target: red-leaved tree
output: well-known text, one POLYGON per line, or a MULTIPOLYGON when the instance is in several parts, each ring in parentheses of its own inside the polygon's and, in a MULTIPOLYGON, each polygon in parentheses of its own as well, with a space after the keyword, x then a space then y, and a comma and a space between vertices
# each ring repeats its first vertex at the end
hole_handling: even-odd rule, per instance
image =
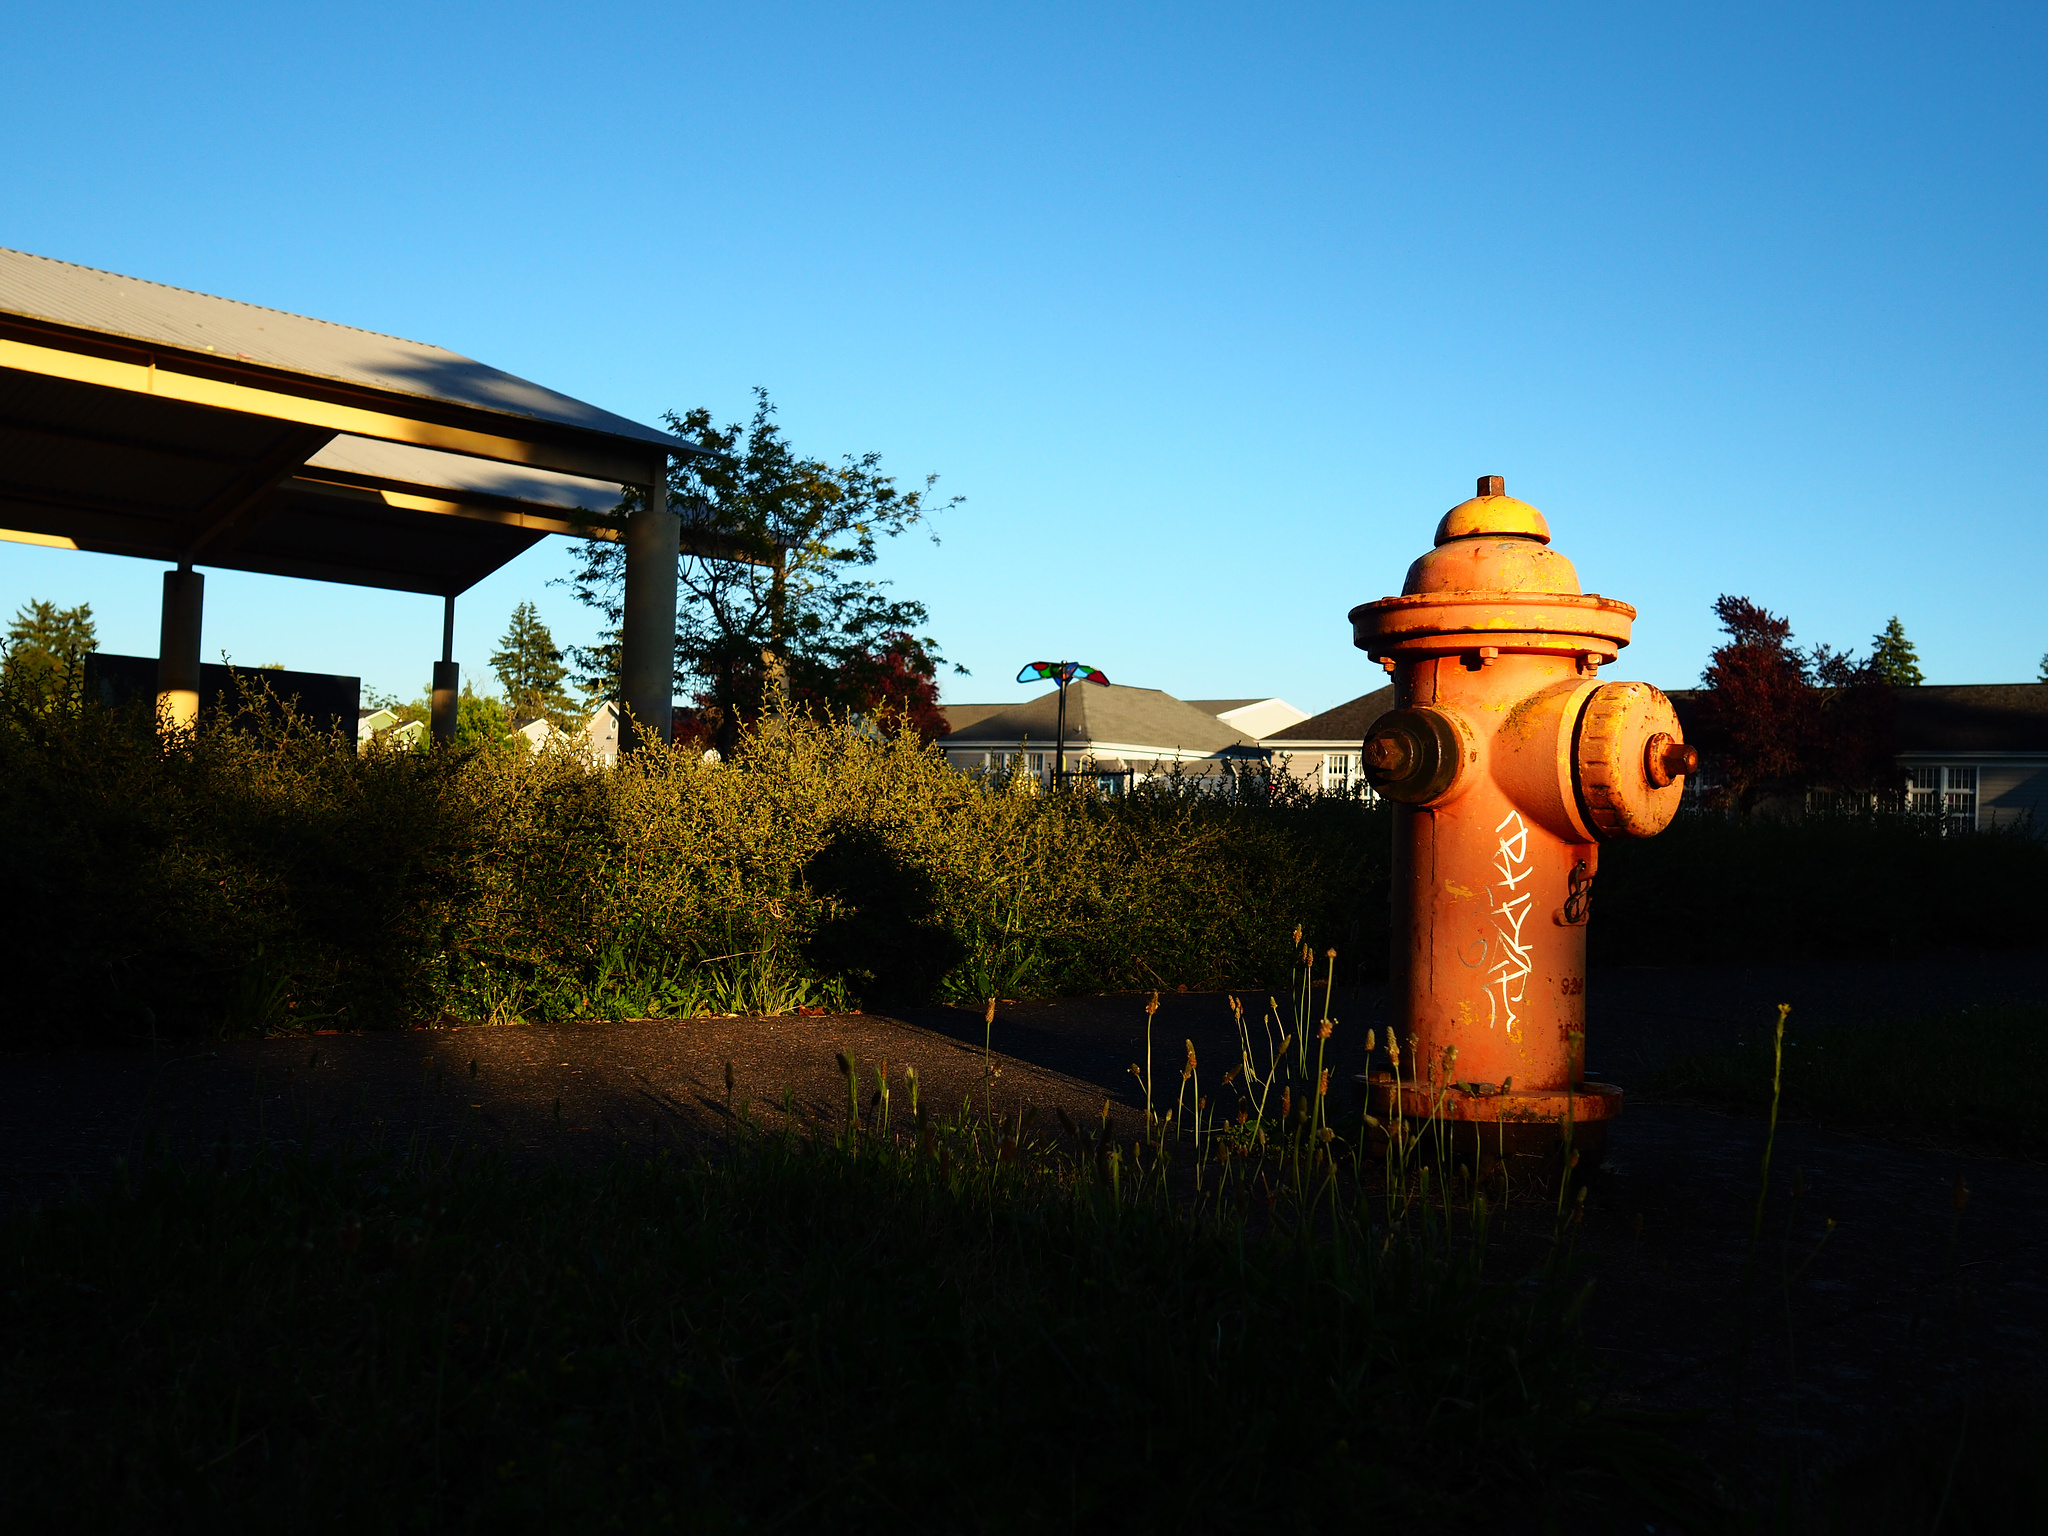
POLYGON ((938 702, 937 659, 922 641, 906 631, 885 636, 883 645, 846 660, 840 696, 858 700, 861 712, 886 728, 911 730, 928 742, 945 733, 948 727, 938 702))
POLYGON ((1874 665, 1822 644, 1805 653, 1793 646, 1791 622, 1742 597, 1723 594, 1713 608, 1729 639, 1712 653, 1702 677, 1699 744, 1717 782, 1739 812, 1746 815, 1762 794, 1802 791, 1811 785, 1867 792, 1889 784, 1894 777, 1891 691, 1874 665))

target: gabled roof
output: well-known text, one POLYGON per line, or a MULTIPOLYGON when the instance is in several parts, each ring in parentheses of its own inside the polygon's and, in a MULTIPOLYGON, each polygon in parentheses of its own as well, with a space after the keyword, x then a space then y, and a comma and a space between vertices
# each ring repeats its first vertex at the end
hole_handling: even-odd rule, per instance
MULTIPOLYGON (((1066 737, 1069 747, 1101 744, 1207 754, 1255 750, 1259 743, 1219 721, 1214 714, 1155 689, 1074 683, 1068 690, 1066 737)), ((1057 734, 1058 691, 1054 690, 1031 700, 984 716, 946 738, 946 745, 984 744, 990 747, 1052 746, 1057 734)))
POLYGON ((982 720, 1015 706, 1011 703, 962 703, 958 704, 941 704, 940 711, 947 723, 947 734, 953 734, 967 730, 982 720))
POLYGON ((1337 706, 1264 738, 1266 744, 1280 750, 1296 743, 1304 745, 1332 742, 1360 744, 1372 722, 1394 707, 1394 687, 1388 685, 1337 706))
MULTIPOLYGON (((1964 685, 1924 685, 1894 689, 1893 739, 1900 754, 1965 753, 2048 753, 2048 683, 1964 685)), ((1669 691, 1685 730, 1693 732, 1705 690, 1689 689, 1669 691)))
POLYGON ((1949 751, 2048 752, 2048 683, 1968 685, 1928 685, 1897 689, 1896 739, 1901 752, 1949 751))

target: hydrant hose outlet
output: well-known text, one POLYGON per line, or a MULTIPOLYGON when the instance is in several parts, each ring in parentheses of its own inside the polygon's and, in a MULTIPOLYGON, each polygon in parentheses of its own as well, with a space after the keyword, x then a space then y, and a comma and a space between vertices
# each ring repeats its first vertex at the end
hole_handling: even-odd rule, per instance
POLYGON ((1470 729, 1443 711, 1427 707, 1392 710, 1375 721, 1364 741, 1362 752, 1365 775, 1376 792, 1388 799, 1413 805, 1441 801, 1456 784, 1469 759, 1476 760, 1476 749, 1468 744, 1470 729))
POLYGON ((1597 672, 1629 642, 1635 609, 1581 590, 1573 563, 1550 546, 1550 525, 1538 509, 1507 495, 1500 477, 1483 477, 1478 494, 1443 516, 1432 549, 1411 565, 1402 592, 1351 610, 1354 643, 1393 672, 1396 707, 1376 720, 1362 746, 1366 780, 1395 805, 1391 1006, 1393 1031, 1406 1047, 1401 1074, 1369 1071, 1365 1086, 1378 1114, 1428 1115, 1487 1126, 1484 1140, 1555 1141, 1566 1127, 1590 1151, 1622 1100, 1618 1088, 1584 1080, 1586 945, 1602 842, 1656 835, 1675 815, 1697 761, 1667 696, 1645 683, 1601 683, 1597 672))

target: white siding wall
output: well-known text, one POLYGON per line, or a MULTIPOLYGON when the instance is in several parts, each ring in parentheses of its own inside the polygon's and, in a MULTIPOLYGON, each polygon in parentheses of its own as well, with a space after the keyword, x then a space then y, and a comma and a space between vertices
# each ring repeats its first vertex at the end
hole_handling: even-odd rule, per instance
POLYGON ((2048 762, 2023 763, 1984 763, 1979 766, 1979 827, 1984 828, 2016 822, 2029 814, 2036 829, 2048 833, 2048 762))

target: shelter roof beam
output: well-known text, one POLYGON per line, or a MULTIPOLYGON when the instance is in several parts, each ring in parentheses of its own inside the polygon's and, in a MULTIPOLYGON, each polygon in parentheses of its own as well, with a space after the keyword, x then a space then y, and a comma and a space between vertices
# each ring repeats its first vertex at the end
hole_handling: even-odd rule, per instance
POLYGON ((199 559, 205 551, 229 544, 246 533, 263 515, 263 504, 275 487, 333 439, 336 433, 318 428, 301 428, 286 432, 276 447, 238 474, 194 519, 196 530, 180 556, 185 561, 199 559))
POLYGON ((180 524, 164 517, 159 509, 143 509, 115 503, 74 499, 58 504, 34 493, 22 494, 0 484, 0 518, 8 527, 7 542, 45 543, 60 539, 63 547, 156 560, 177 561, 182 544, 180 524))
POLYGON ((442 405, 395 393, 386 394, 254 367, 241 367, 162 350, 124 347, 95 338, 53 333, 38 340, 22 339, 20 324, 0 325, 0 368, 329 430, 620 483, 645 485, 665 474, 666 450, 578 434, 493 412, 442 405))
MULTIPOLYGON (((303 470, 289 482, 293 489, 326 494, 353 494, 378 498, 390 506, 448 516, 495 522, 544 533, 617 542, 624 536, 620 527, 582 509, 551 509, 517 499, 464 490, 457 499, 440 488, 423 487, 343 470, 319 468, 303 470)), ((777 556, 765 555, 732 536, 696 529, 685 519, 680 532, 679 554, 772 568, 779 562, 777 556)))
POLYGON ((76 424, 24 417, 9 413, 0 413, 0 431, 8 430, 90 446, 120 449, 176 460, 222 466, 240 466, 247 462, 245 457, 228 451, 207 449, 194 445, 91 429, 76 424))
POLYGON ((295 492, 377 502, 405 510, 497 523, 540 533, 617 540, 617 528, 583 520, 569 514, 478 493, 467 493, 461 501, 362 482, 367 479, 325 470, 298 474, 288 482, 288 488, 295 492))

